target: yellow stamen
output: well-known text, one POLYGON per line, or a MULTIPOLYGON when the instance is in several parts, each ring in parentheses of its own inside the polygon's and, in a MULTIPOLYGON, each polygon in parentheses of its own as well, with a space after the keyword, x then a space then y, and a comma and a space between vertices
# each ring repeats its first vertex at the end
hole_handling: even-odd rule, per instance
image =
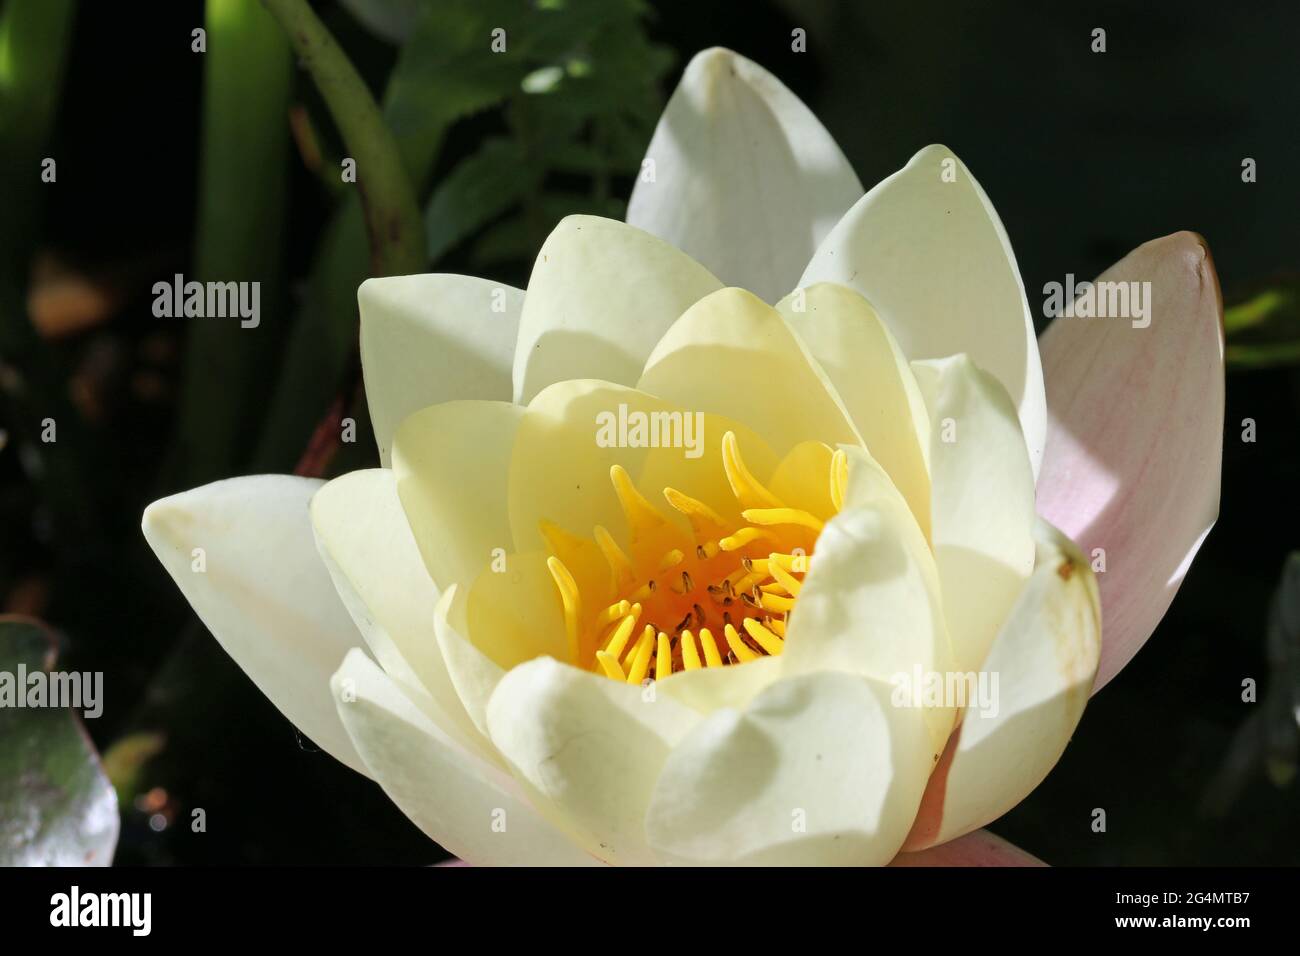
POLYGON ((579 591, 576 582, 566 567, 558 558, 552 556, 547 559, 548 568, 560 594, 563 606, 565 624, 570 650, 575 660, 579 657, 579 618, 580 614, 579 591))
POLYGON ((591 543, 570 533, 555 523, 542 519, 539 523, 539 530, 546 540, 549 550, 567 566, 578 567, 579 556, 582 551, 590 547, 591 543))
POLYGON ((808 555, 798 554, 772 553, 768 559, 769 563, 775 563, 787 571, 794 573, 805 573, 808 569, 810 562, 808 555))
POLYGON ((659 564, 658 569, 659 572, 665 572, 681 564, 685 557, 684 553, 678 549, 672 549, 664 555, 659 564))
POLYGON ((755 641, 771 656, 776 656, 782 653, 784 646, 784 641, 754 618, 746 618, 743 623, 746 630, 755 641))
POLYGON ((627 615, 630 611, 632 606, 627 600, 621 600, 606 608, 598 614, 593 625, 598 628, 603 628, 627 615))
POLYGON ((770 594, 762 594, 759 603, 763 608, 774 613, 786 613, 792 610, 795 605, 795 600, 791 598, 785 598, 770 594))
POLYGON ((625 675, 615 656, 605 651, 597 651, 596 657, 606 676, 617 681, 622 681, 626 680, 625 675))
POLYGON ((635 572, 630 560, 603 526, 595 526, 593 536, 613 575, 615 589, 621 591, 628 590, 636 580, 635 572))
POLYGON ((733 654, 742 662, 749 662, 754 660, 758 657, 743 641, 733 625, 727 623, 724 628, 724 636, 733 654))
MULTIPOLYGON (((735 435, 729 431, 722 441, 722 464, 745 523, 738 526, 708 505, 669 486, 662 491, 669 506, 688 520, 694 540, 693 546, 674 518, 654 507, 633 484, 626 470, 616 464, 609 475, 628 524, 628 537, 618 541, 601 525, 592 529, 596 548, 546 521, 540 527, 553 553, 546 563, 562 602, 567 636, 574 659, 608 677, 637 685, 650 676, 659 681, 678 671, 725 667, 783 653, 791 615, 804 584, 809 561, 805 553, 824 526, 821 516, 785 503, 756 480, 741 457, 735 435), (580 588, 587 588, 601 599, 589 611, 580 588), (596 550, 603 556, 610 580, 595 559, 596 550), (749 552, 762 550, 766 557, 751 557, 749 552), (709 625, 722 632, 718 641, 709 625)), ((842 503, 847 475, 847 455, 832 454, 828 478, 836 503, 842 503)))
POLYGON ((704 628, 699 631, 699 636, 707 668, 723 667, 723 662, 715 641, 709 629, 704 628))
POLYGON ((819 532, 824 528, 824 522, 805 510, 781 507, 765 509, 747 509, 742 512, 742 517, 747 521, 753 524, 766 526, 781 525, 793 525, 807 528, 814 531, 819 532))
POLYGON ((664 495, 669 505, 688 519, 697 542, 709 541, 719 536, 728 528, 723 518, 707 505, 670 487, 665 487, 664 495))
POLYGON ((700 669, 701 663, 691 631, 687 630, 682 632, 682 641, 681 645, 684 669, 688 671, 700 669))
POLYGON ((848 470, 848 462, 846 453, 842 449, 838 449, 833 453, 830 471, 830 496, 834 507, 837 512, 843 509, 844 499, 847 490, 848 470))
POLYGON ((626 470, 621 465, 613 465, 610 470, 611 480, 630 529, 630 538, 634 552, 638 543, 643 542, 670 526, 668 522, 636 488, 626 470))
POLYGON ((635 654, 626 677, 627 684, 640 684, 645 677, 648 671, 652 648, 654 641, 651 636, 652 630, 647 628, 637 643, 635 654))
POLYGON ((738 442, 734 433, 729 431, 723 436, 722 451, 723 463, 727 478, 735 496, 743 508, 781 508, 784 504, 762 485, 757 480, 748 469, 740 455, 738 442))
POLYGON ((635 625, 635 618, 629 614, 621 620, 615 629, 605 651, 615 659, 620 658, 635 625))
POLYGON ((779 562, 770 562, 769 568, 772 577, 792 596, 798 596, 803 584, 798 580, 785 568, 781 566, 779 562))
POLYGON ((760 528, 747 527, 740 529, 731 535, 721 539, 719 545, 722 551, 728 552, 738 550, 756 540, 775 540, 775 536, 770 532, 760 528))

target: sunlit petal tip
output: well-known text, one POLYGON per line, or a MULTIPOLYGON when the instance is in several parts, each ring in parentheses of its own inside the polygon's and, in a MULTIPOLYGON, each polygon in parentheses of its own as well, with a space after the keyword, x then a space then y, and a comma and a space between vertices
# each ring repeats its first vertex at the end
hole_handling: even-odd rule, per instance
POLYGON ((328 690, 328 678, 345 654, 362 640, 318 555, 309 514, 309 500, 324 482, 291 476, 263 475, 219 481, 154 502, 143 512, 142 527, 146 540, 203 623, 232 658, 281 712, 315 743, 349 766, 364 773, 364 767, 340 723, 328 690))
POLYGON ((1008 236, 984 190, 960 159, 945 146, 933 144, 919 151, 903 168, 874 187, 853 206, 819 246, 798 284, 803 287, 825 280, 849 286, 865 296, 889 327, 906 357, 912 360, 936 358, 964 352, 1000 381, 1015 403, 1035 475, 1041 458, 1046 418, 1042 369, 1025 289, 1008 236))
POLYGON ((701 263, 649 232, 615 220, 586 215, 571 215, 562 220, 548 236, 534 263, 520 318, 513 367, 513 401, 526 405, 549 384, 590 377, 628 386, 636 381, 651 350, 674 321, 696 301, 722 285, 701 263))
POLYGON ((714 47, 697 54, 688 65, 661 118, 649 146, 628 206, 628 221, 658 235, 699 260, 726 283, 750 288, 771 303, 789 291, 816 247, 843 213, 862 195, 862 186, 832 137, 816 117, 779 79, 757 64, 729 50, 714 47))

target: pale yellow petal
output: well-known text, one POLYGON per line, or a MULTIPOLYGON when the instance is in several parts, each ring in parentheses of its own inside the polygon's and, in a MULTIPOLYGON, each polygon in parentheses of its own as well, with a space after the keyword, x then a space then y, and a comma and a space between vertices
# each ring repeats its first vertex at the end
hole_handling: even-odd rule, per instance
POLYGON ((422 274, 368 279, 357 290, 361 321, 361 355, 368 406, 383 466, 389 466, 393 435, 405 417, 427 406, 455 400, 511 400, 511 373, 524 293, 503 283, 461 275, 422 274))
POLYGON ((866 299, 852 289, 832 283, 821 283, 791 293, 777 306, 830 379, 872 457, 889 473, 927 535, 929 528, 929 486, 928 465, 930 426, 925 405, 908 362, 889 330, 866 299))
POLYGON ((552 821, 576 837, 588 851, 609 863, 644 865, 657 862, 646 842, 645 817, 652 789, 670 750, 700 718, 696 712, 649 688, 623 683, 544 658, 514 668, 498 684, 489 703, 487 718, 493 740, 536 805, 552 821))
POLYGON ((742 710, 723 708, 699 724, 670 754, 656 784, 645 825, 652 846, 667 862, 710 865, 885 865, 900 849, 917 808, 932 761, 921 711, 891 706, 889 685, 842 673, 817 673, 784 680, 767 687, 742 710))
POLYGON ((589 216, 568 216, 558 224, 544 244, 533 267, 521 315, 513 368, 514 400, 524 405, 548 385, 572 379, 596 378, 627 385, 634 385, 653 346, 678 316, 699 298, 721 287, 721 283, 693 259, 649 233, 617 221, 589 216))
POLYGON ((713 293, 694 305, 668 330, 649 357, 637 388, 693 410, 717 414, 749 425, 781 455, 805 440, 818 440, 832 446, 860 441, 824 372, 777 310, 743 289, 729 288, 713 293))
POLYGON ((377 661, 395 679, 425 691, 431 700, 431 716, 448 736, 467 749, 483 754, 487 743, 468 716, 449 677, 435 637, 433 620, 439 592, 426 570, 397 495, 395 476, 389 469, 376 469, 349 473, 325 484, 311 499, 310 511, 320 554, 349 613, 377 661))
POLYGON ((977 670, 1034 564, 1035 495, 1033 475, 1014 406, 995 378, 975 366, 965 355, 913 364, 931 419, 931 539, 942 585, 945 611, 958 671, 977 670))
POLYGON ((522 409, 508 403, 463 401, 431 406, 405 419, 395 437, 393 463, 399 496, 429 574, 441 590, 459 581, 469 585, 490 562, 513 549, 507 510, 507 483, 509 464, 522 409))

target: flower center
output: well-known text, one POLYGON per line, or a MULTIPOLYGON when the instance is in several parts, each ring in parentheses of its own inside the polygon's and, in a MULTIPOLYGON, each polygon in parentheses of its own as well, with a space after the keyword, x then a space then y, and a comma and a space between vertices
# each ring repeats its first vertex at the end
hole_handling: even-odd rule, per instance
MULTIPOLYGON (((553 551, 547 563, 564 608, 565 623, 574 661, 616 680, 640 684, 648 675, 661 680, 676 672, 735 665, 782 653, 787 628, 824 521, 810 512, 786 504, 754 478, 741 457, 735 434, 728 431, 722 440, 722 460, 728 483, 740 508, 741 522, 727 521, 705 503, 668 486, 662 490, 668 505, 688 519, 695 544, 688 547, 676 526, 641 495, 622 466, 611 467, 611 480, 629 526, 629 555, 602 526, 594 528, 593 538, 618 599, 598 607, 584 601, 584 591, 610 591, 608 582, 572 573, 583 561, 583 542, 546 521, 541 528, 553 551)), ((841 450, 830 456, 829 475, 804 477, 828 482, 834 509, 841 508, 848 461, 841 450)))

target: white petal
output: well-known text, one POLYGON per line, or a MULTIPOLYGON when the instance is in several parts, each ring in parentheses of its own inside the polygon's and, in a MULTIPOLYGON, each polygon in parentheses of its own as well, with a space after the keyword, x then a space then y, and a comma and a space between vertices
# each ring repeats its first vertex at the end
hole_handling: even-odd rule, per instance
POLYGON ((960 726, 932 777, 907 846, 917 850, 952 839, 990 822, 1020 802, 1041 782, 1063 753, 1088 700, 1099 660, 1101 630, 1097 583, 1086 560, 1069 540, 1043 521, 1037 527, 1038 552, 1035 570, 982 665, 992 700, 967 706, 960 726))
POLYGON ((409 696, 358 649, 349 654, 331 682, 340 717, 374 777, 388 795, 429 837, 471 865, 585 866, 599 863, 543 819, 528 804, 509 775, 473 757, 447 738, 421 707, 429 703, 416 692, 409 696))
POLYGON ((948 148, 935 145, 919 151, 905 167, 873 188, 850 210, 822 244, 800 280, 800 287, 831 280, 861 292, 887 323, 909 360, 936 358, 965 352, 1001 382, 1016 404, 1036 475, 1044 446, 1046 411, 1042 374, 1033 324, 1022 282, 1005 230, 978 182, 948 148))
POLYGON ((403 419, 426 406, 460 399, 511 400, 511 371, 524 293, 502 283, 460 275, 424 274, 367 279, 357 291, 361 318, 361 354, 367 401, 383 466, 389 466, 393 435, 403 419))
POLYGON ((762 66, 728 50, 716 48, 698 53, 688 65, 657 126, 629 202, 627 221, 668 241, 701 262, 728 285, 745 287, 772 303, 792 288, 815 249, 841 216, 863 195, 861 184, 830 134, 798 98, 762 66))
POLYGON ((780 455, 806 440, 818 440, 830 445, 861 442, 828 378, 778 311, 743 289, 729 288, 715 292, 691 307, 666 333, 648 358, 637 388, 689 409, 725 416, 750 426, 780 455))
POLYGON ((634 385, 652 349, 676 318, 701 297, 721 287, 721 283, 696 261, 654 236, 618 221, 588 216, 569 216, 560 222, 547 239, 533 267, 521 316, 513 367, 514 401, 524 405, 548 385, 572 379, 594 378, 625 385, 634 385))
MULTIPOLYGON (((905 674, 909 680, 916 666, 927 672, 948 670, 952 659, 938 572, 931 550, 904 500, 878 465, 861 449, 846 449, 850 456, 849 482, 843 509, 822 531, 790 623, 782 659, 789 674, 821 670, 847 671, 888 683, 905 674)), ((932 759, 939 757, 956 715, 948 708, 927 709, 932 759)))
POLYGON ((395 476, 385 468, 350 473, 327 483, 311 498, 311 516, 320 553, 343 601, 371 651, 388 674, 401 683, 419 688, 429 695, 433 717, 444 732, 463 747, 483 753, 491 751, 466 712, 448 674, 435 637, 434 615, 439 592, 426 571, 397 494, 395 476))
POLYGON ((928 472, 930 426, 923 399, 907 361, 891 333, 868 302, 850 288, 829 283, 821 283, 788 295, 777 307, 830 380, 872 457, 885 469, 906 500, 928 536, 930 490, 928 472))
POLYGON ((821 865, 883 865, 892 859, 906 836, 933 762, 920 710, 891 706, 888 685, 840 673, 819 673, 784 680, 763 690, 744 711, 721 709, 702 723, 672 752, 657 783, 646 824, 652 846, 668 861, 690 864, 821 865))
POLYGON ((266 475, 223 480, 153 502, 144 512, 142 526, 147 541, 206 627, 271 702, 310 739, 352 769, 365 770, 339 720, 328 690, 329 678, 345 655, 361 638, 318 555, 309 516, 309 500, 324 482, 292 476, 266 475))
POLYGON ((912 364, 926 402, 931 424, 931 538, 943 589, 945 610, 958 671, 977 669, 1034 564, 1034 479, 1014 408, 998 382, 963 355, 912 364))
POLYGON ((698 713, 651 689, 619 682, 542 657, 510 670, 495 689, 487 711, 492 738, 539 810, 577 836, 589 851, 608 862, 629 865, 652 865, 656 860, 646 844, 644 823, 651 790, 671 749, 699 719, 698 713))

